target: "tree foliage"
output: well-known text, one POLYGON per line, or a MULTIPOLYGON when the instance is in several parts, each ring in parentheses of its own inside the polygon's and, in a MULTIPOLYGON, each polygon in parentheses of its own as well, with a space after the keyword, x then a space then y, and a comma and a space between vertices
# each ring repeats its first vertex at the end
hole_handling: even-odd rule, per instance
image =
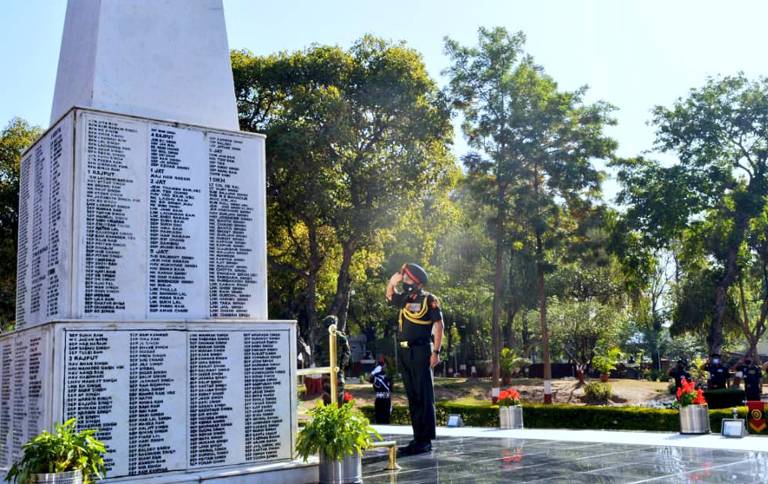
POLYGON ((232 59, 242 129, 264 132, 268 135, 268 190, 272 247, 283 245, 283 250, 271 252, 272 267, 293 272, 304 288, 306 312, 303 327, 305 335, 314 341, 312 329, 317 327, 317 296, 320 273, 330 256, 329 247, 339 248, 335 266, 336 292, 328 304, 328 312, 340 316, 340 327, 345 328, 356 259, 380 252, 393 229, 400 223, 411 224, 408 215, 429 201, 439 199, 438 192, 449 190, 455 176, 453 160, 448 148, 452 134, 449 110, 434 82, 427 73, 420 55, 414 50, 367 35, 348 49, 315 45, 303 51, 260 57, 245 51, 233 52, 232 59))
POLYGON ((42 130, 19 118, 13 118, 0 133, 0 324, 6 329, 15 318, 16 260, 18 237, 18 227, 19 179, 21 155, 40 135, 42 130))
POLYGON ((689 329, 696 325, 707 324, 710 352, 719 353, 724 343, 723 332, 728 320, 732 297, 729 293, 744 267, 744 259, 740 256, 745 250, 751 228, 764 212, 768 192, 768 81, 764 78, 752 81, 740 75, 708 79, 703 87, 692 89, 687 97, 679 99, 670 107, 655 107, 653 121, 657 128, 656 148, 677 154, 679 162, 671 166, 640 158, 620 162, 620 179, 624 186, 619 201, 628 205, 627 218, 630 227, 642 234, 649 247, 668 248, 673 244, 680 244, 682 271, 692 274, 680 287, 677 324, 689 329))
POLYGON ((498 383, 498 365, 501 342, 500 321, 505 277, 505 252, 527 248, 535 260, 546 380, 549 370, 544 276, 550 272, 555 261, 553 254, 562 241, 587 235, 580 230, 580 221, 589 219, 593 212, 592 202, 599 197, 600 174, 592 164, 593 159, 609 157, 617 144, 603 133, 605 127, 615 122, 610 116, 611 106, 601 102, 589 105, 584 102, 585 87, 572 92, 559 90, 556 82, 522 50, 526 37, 521 33, 511 35, 503 28, 488 29, 480 28, 478 47, 466 47, 446 38, 446 51, 452 63, 446 72, 449 77, 449 93, 454 104, 464 115, 463 131, 473 151, 464 158, 464 163, 478 198, 493 207, 489 229, 495 244, 494 268, 493 339, 494 380, 498 383))

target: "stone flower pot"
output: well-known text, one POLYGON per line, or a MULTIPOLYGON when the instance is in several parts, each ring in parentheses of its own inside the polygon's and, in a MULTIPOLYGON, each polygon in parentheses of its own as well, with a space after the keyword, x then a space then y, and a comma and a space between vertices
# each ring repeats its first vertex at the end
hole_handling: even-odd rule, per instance
POLYGON ((335 484, 362 483, 362 473, 361 456, 356 453, 352 455, 347 455, 340 461, 333 460, 328 458, 322 453, 320 453, 319 468, 319 482, 322 484, 335 484))
POLYGON ((708 412, 708 405, 704 404, 704 405, 690 404, 692 405, 681 406, 679 410, 680 422, 680 434, 705 434, 710 433, 710 424, 708 412))
POLYGON ((519 429, 523 428, 523 414, 522 407, 518 405, 512 406, 499 406, 500 428, 503 429, 519 429))
POLYGON ((60 473, 54 473, 32 474, 30 477, 30 482, 35 483, 66 484, 83 484, 83 476, 80 470, 60 473))

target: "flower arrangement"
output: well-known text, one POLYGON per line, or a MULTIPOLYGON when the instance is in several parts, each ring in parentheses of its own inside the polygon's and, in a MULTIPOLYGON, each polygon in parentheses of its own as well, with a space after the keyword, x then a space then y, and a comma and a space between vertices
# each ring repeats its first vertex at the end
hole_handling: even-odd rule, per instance
POLYGON ((497 401, 499 406, 515 406, 520 404, 520 396, 519 392, 511 388, 506 390, 502 390, 499 394, 497 401))
POLYGON ((681 378, 681 382, 682 386, 677 389, 676 398, 677 396, 677 402, 679 406, 696 405, 704 405, 707 403, 704 397, 703 392, 700 388, 696 390, 694 381, 689 381, 685 378, 681 378))

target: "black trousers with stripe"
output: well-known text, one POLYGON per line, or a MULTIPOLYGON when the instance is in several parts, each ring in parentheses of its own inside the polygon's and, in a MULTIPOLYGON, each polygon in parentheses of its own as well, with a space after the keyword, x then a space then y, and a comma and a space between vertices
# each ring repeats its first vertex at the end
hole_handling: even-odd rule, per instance
POLYGON ((427 344, 408 348, 399 348, 398 357, 399 365, 408 401, 414 439, 417 443, 426 443, 435 438, 436 426, 436 419, 434 402, 433 375, 430 366, 431 346, 427 344))

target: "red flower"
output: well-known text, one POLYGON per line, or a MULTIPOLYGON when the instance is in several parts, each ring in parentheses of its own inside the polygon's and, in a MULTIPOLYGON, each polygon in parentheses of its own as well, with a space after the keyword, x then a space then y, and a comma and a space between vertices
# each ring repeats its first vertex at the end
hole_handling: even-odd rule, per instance
POLYGON ((704 397, 703 392, 700 388, 698 389, 695 388, 695 382, 682 378, 681 381, 681 387, 678 388, 676 393, 678 404, 681 406, 686 406, 691 404, 698 405, 705 405, 706 401, 704 397))
POLYGON ((520 396, 519 392, 511 388, 500 391, 499 395, 497 399, 497 403, 501 406, 509 406, 518 405, 520 402, 520 396))
POLYGON ((344 392, 343 398, 343 402, 346 403, 351 402, 353 399, 354 398, 351 393, 347 392, 344 392))

